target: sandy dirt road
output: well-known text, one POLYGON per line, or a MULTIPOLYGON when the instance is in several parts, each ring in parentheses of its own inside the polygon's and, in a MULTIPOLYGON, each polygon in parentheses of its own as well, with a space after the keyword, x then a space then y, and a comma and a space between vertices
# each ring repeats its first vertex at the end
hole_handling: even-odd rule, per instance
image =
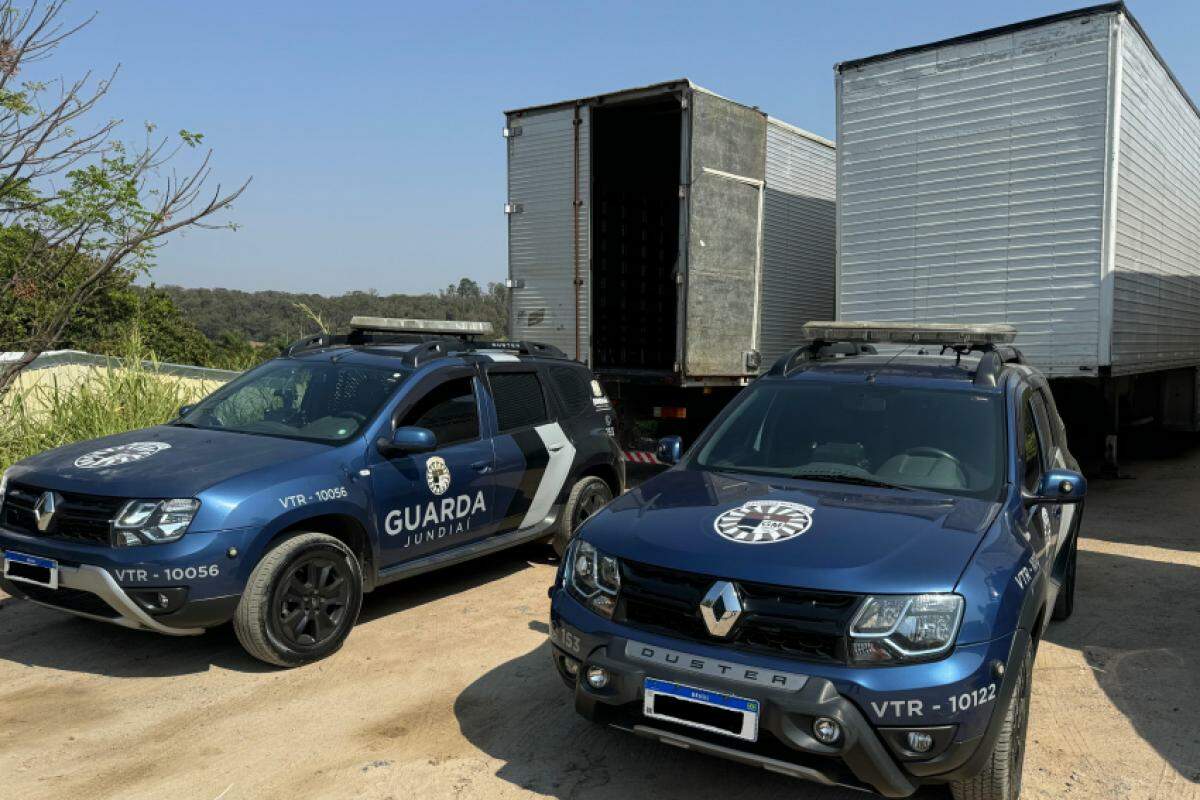
MULTIPOLYGON (((269 670, 244 655, 228 629, 194 639, 174 640, 82 621, 0 595, 0 798, 132 798, 194 800, 265 798, 658 798, 742 800, 863 797, 856 793, 831 791, 596 728, 576 717, 548 661, 546 589, 554 569, 543 548, 529 548, 387 588, 368 597, 362 621, 341 653, 322 663, 288 672, 269 670)), ((1037 660, 1024 798, 1198 798, 1200 789, 1200 449, 1183 457, 1129 465, 1136 480, 1093 483, 1080 556, 1080 595, 1074 619, 1051 628, 1037 660)))

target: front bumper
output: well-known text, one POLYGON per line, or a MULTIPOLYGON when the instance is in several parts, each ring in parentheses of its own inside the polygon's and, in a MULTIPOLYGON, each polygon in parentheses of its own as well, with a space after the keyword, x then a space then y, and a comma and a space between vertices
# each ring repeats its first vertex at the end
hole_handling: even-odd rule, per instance
POLYGON ((974 775, 990 750, 1003 715, 992 711, 1006 706, 1018 670, 1008 670, 998 683, 995 699, 967 714, 935 714, 929 701, 924 714, 903 716, 917 697, 960 695, 973 682, 995 670, 995 654, 1023 653, 1027 639, 1021 633, 938 662, 895 668, 858 668, 771 659, 628 629, 597 617, 561 591, 555 591, 550 631, 556 668, 573 691, 576 710, 588 719, 666 743, 819 783, 874 791, 889 797, 908 797, 922 784, 941 783, 974 775), (646 717, 642 712, 643 685, 647 676, 760 701, 759 740, 748 742, 646 717), (807 678, 799 691, 752 686, 708 673, 700 676, 682 660, 678 668, 636 657, 642 643, 696 657, 696 662, 717 660, 738 667, 801 673, 807 678), (575 659, 581 675, 590 665, 608 670, 612 680, 602 689, 595 689, 567 673, 563 659, 575 659), (832 746, 819 743, 810 733, 816 717, 831 717, 839 722, 844 736, 832 746), (925 757, 905 750, 904 735, 913 729, 931 733, 937 744, 925 757), (918 679, 928 682, 923 695, 912 682, 918 679))
POLYGON ((126 627, 176 636, 196 635, 233 617, 245 578, 240 573, 250 531, 239 530, 188 534, 176 543, 123 549, 32 536, 0 527, 0 551, 13 551, 58 561, 58 590, 20 581, 0 579, 0 587, 8 593, 57 610, 126 627), (182 601, 162 609, 147 609, 134 598, 152 594, 157 590, 181 593, 182 601))

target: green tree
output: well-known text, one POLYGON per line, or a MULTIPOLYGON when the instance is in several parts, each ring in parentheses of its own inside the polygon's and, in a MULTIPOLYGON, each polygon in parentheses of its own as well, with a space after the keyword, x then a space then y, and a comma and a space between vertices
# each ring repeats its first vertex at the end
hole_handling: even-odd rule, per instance
POLYGON ((218 186, 208 191, 210 151, 192 171, 168 172, 164 169, 180 152, 200 146, 202 135, 181 129, 177 138, 158 137, 148 124, 144 144, 131 145, 116 138, 120 121, 92 122, 96 106, 108 91, 115 74, 97 83, 87 75, 74 81, 39 82, 22 76, 27 64, 45 61, 89 21, 70 27, 59 20, 65 0, 56 0, 22 10, 8 0, 0 0, 0 335, 0 350, 22 350, 22 357, 0 368, 0 397, 12 386, 18 374, 42 352, 59 346, 95 300, 126 285, 132 277, 150 271, 156 251, 168 234, 188 227, 221 227, 206 221, 229 206, 248 185, 224 194, 218 186))

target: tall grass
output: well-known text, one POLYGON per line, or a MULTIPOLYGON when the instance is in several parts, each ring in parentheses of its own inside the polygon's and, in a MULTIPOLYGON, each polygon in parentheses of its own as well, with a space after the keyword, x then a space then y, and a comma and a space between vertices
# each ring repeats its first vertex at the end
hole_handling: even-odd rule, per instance
POLYGON ((174 417, 180 406, 195 402, 215 387, 161 373, 152 354, 147 352, 139 339, 134 337, 127 342, 122 363, 113 362, 105 368, 88 369, 74 378, 60 379, 57 369, 44 378, 20 384, 0 400, 0 469, 32 454, 74 442, 160 424, 174 417))

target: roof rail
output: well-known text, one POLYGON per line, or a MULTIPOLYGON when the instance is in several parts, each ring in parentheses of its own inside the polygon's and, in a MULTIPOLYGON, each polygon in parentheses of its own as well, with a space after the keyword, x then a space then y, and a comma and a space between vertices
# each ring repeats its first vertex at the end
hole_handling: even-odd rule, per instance
POLYGON ((767 373, 771 375, 786 375, 804 363, 823 359, 861 355, 876 354, 877 350, 873 345, 865 343, 816 339, 808 341, 779 358, 767 373))
POLYGON ((995 388, 1005 365, 1010 363, 1025 364, 1026 362, 1020 350, 1012 346, 998 347, 990 346, 982 349, 983 353, 977 366, 973 382, 975 386, 982 388, 995 388))

